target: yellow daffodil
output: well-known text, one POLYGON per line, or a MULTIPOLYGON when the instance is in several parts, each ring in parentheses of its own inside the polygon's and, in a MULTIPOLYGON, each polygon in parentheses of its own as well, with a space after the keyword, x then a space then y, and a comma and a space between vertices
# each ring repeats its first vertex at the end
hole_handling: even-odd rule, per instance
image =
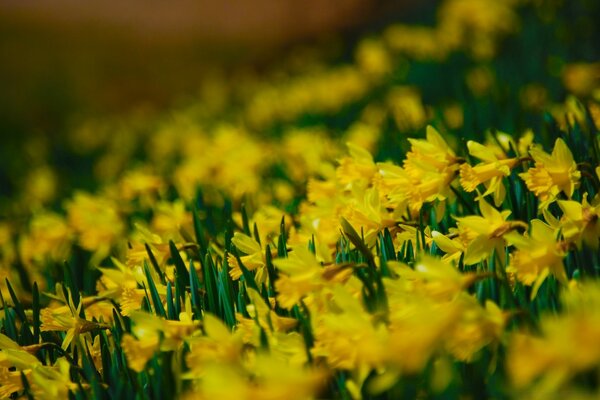
POLYGON ((464 261, 465 265, 470 265, 475 264, 485 259, 495 250, 502 260, 503 259, 505 244, 504 235, 517 227, 528 228, 525 223, 517 221, 506 221, 511 213, 511 210, 498 211, 484 200, 480 199, 479 205, 482 216, 476 216, 456 217, 459 231, 467 229, 472 236, 465 250, 465 254, 464 261))
POLYGON ((49 307, 44 308, 40 311, 41 331, 62 331, 66 332, 62 345, 63 350, 66 350, 74 339, 79 337, 80 334, 100 329, 107 329, 108 325, 80 318, 80 314, 84 303, 91 304, 102 300, 98 298, 80 299, 79 304, 75 307, 71 293, 68 288, 66 298, 61 283, 56 284, 55 294, 51 294, 47 293, 48 296, 64 304, 63 306, 49 307))
POLYGON ((584 371, 595 371, 600 363, 600 348, 595 344, 600 334, 600 286, 595 282, 588 282, 577 288, 563 292, 562 302, 566 312, 558 316, 547 314, 542 316, 539 334, 519 332, 512 335, 508 351, 507 371, 516 388, 523 390, 529 389, 531 393, 537 393, 539 398, 546 398, 562 387, 577 374, 584 371))
MULTIPOLYGON (((243 263, 244 267, 251 271, 256 271, 255 280, 259 285, 266 282, 268 278, 265 260, 265 253, 261 246, 254 238, 239 232, 235 232, 233 237, 231 240, 236 249, 241 252, 240 257, 240 261, 243 263)), ((238 280, 242 275, 242 270, 238 263, 237 257, 232 254, 228 254, 228 263, 231 269, 230 269, 229 273, 233 280, 238 280)))
POLYGON ((193 390, 184 399, 211 399, 216 398, 228 400, 243 400, 260 399, 273 400, 282 399, 301 400, 318 397, 319 390, 324 383, 325 374, 322 370, 307 368, 303 366, 296 366, 270 354, 261 352, 252 355, 242 367, 214 362, 207 364, 201 377, 194 386, 193 390))
POLYGON ((322 268, 312 253, 304 247, 298 246, 289 254, 288 258, 282 258, 274 260, 274 264, 278 269, 281 272, 278 279, 275 283, 278 303, 283 307, 288 309, 299 303, 305 296, 318 289, 324 284, 321 278, 322 268))
POLYGON ((64 398, 71 391, 77 390, 79 386, 71 381, 70 374, 70 363, 64 358, 59 358, 54 365, 45 365, 33 355, 41 347, 37 345, 22 347, 5 335, 0 334, 0 393, 5 399, 13 393, 23 390, 21 375, 22 372, 27 379, 32 392, 36 398, 47 399, 64 398))
POLYGON ((70 370, 71 372, 71 364, 64 358, 58 359, 53 367, 49 367, 43 366, 33 369, 32 374, 32 386, 34 386, 34 393, 36 398, 45 399, 51 399, 64 398, 68 397, 70 392, 79 390, 80 385, 71 381, 70 370))
POLYGON ((363 188, 369 185, 376 171, 376 166, 370 153, 364 149, 351 143, 347 143, 349 154, 349 156, 342 158, 339 162, 339 166, 336 171, 336 176, 338 180, 345 189, 350 189, 354 186, 363 187, 363 188))
POLYGON ((441 260, 448 262, 458 262, 468 246, 468 241, 462 239, 458 232, 458 229, 452 228, 447 236, 438 231, 433 231, 431 232, 433 243, 445 253, 441 260))
POLYGON ((130 334, 124 334, 122 339, 121 346, 126 357, 128 367, 137 372, 143 371, 148 361, 153 357, 159 346, 159 337, 156 335, 146 335, 139 339, 130 334))
POLYGON ((53 260, 58 261, 66 255, 72 239, 73 233, 66 222, 64 217, 54 213, 44 212, 34 216, 30 223, 29 234, 21 237, 19 244, 19 250, 23 261, 29 265, 33 262, 43 262, 49 260, 53 260))
POLYGON ((214 363, 227 364, 235 365, 236 362, 239 362, 242 355, 243 343, 240 331, 232 332, 221 320, 210 314, 206 313, 203 317, 203 324, 204 336, 193 336, 186 339, 186 341, 190 346, 190 351, 186 356, 186 364, 190 368, 189 377, 200 377, 205 371, 205 367, 214 363))
POLYGON ((574 201, 557 201, 563 213, 563 217, 560 222, 563 235, 567 241, 574 242, 579 246, 584 243, 594 249, 598 249, 600 242, 600 197, 598 197, 590 204, 587 199, 585 195, 581 203, 574 201))
POLYGON ((256 321, 258 325, 268 333, 279 332, 286 332, 294 328, 297 324, 297 320, 293 318, 285 317, 277 315, 273 310, 271 304, 267 304, 259 292, 252 288, 248 288, 247 293, 251 301, 246 310, 251 318, 256 321))
POLYGON ((139 197, 143 206, 150 207, 154 202, 154 198, 164 191, 165 183, 161 176, 144 169, 137 169, 128 171, 119 182, 119 192, 124 200, 131 200, 139 197))
POLYGON ((515 274, 518 280, 526 285, 533 285, 531 297, 535 297, 541 285, 548 276, 552 275, 558 279, 563 284, 567 285, 567 278, 563 263, 563 259, 566 253, 566 243, 561 241, 557 241, 556 232, 553 228, 540 220, 534 219, 531 223, 531 231, 529 236, 521 236, 515 232, 511 232, 505 236, 508 242, 516 247, 517 250, 511 254, 510 263, 507 271, 515 274))
POLYGON ((453 180, 458 167, 458 160, 453 151, 433 127, 427 126, 426 140, 409 139, 411 146, 411 150, 406 156, 402 169, 394 169, 397 186, 387 194, 391 201, 407 204, 413 217, 418 215, 423 203, 438 200, 444 201, 450 194, 449 184, 453 180))
POLYGON ((446 333, 445 347, 456 359, 471 362, 476 354, 484 347, 493 343, 497 346, 501 341, 504 328, 508 315, 504 312, 493 302, 488 299, 485 303, 485 307, 482 307, 474 297, 462 295, 458 300, 462 307, 462 312, 451 329, 446 333))
POLYGON ((11 370, 3 366, 0 366, 0 398, 10 398, 13 393, 23 391, 23 383, 21 375, 23 373, 28 382, 31 378, 31 369, 21 370, 11 370))
POLYGON ((361 232, 366 244, 370 246, 374 244, 377 234, 387 228, 395 231, 396 222, 394 214, 382 206, 379 191, 373 187, 365 190, 356 189, 352 191, 352 196, 346 205, 341 211, 341 216, 345 218, 353 227, 357 232, 361 232))
POLYGON ((189 295, 186 299, 186 311, 180 312, 178 320, 167 320, 155 315, 142 311, 133 312, 130 316, 133 325, 132 332, 139 340, 144 340, 148 339, 151 344, 153 336, 160 337, 160 348, 164 351, 174 350, 180 347, 184 340, 194 332, 199 327, 200 322, 196 320, 191 320, 190 312, 189 295))
POLYGON ((460 168, 460 183, 464 190, 468 192, 473 192, 481 184, 485 184, 486 190, 481 196, 482 197, 492 194, 495 206, 500 206, 506 194, 504 186, 502 182, 503 177, 510 175, 511 169, 517 165, 518 159, 514 158, 510 159, 499 159, 494 151, 485 146, 473 141, 468 141, 467 146, 469 150, 469 154, 483 161, 475 166, 463 163, 460 168))
POLYGON ((387 332, 383 325, 375 322, 372 316, 365 311, 359 300, 354 297, 339 285, 331 288, 331 299, 328 303, 326 310, 314 316, 313 323, 314 334, 316 342, 312 352, 315 357, 324 358, 331 367, 361 371, 370 369, 381 365, 387 351, 385 347, 387 332))
POLYGON ((570 198, 573 194, 574 190, 579 186, 579 181, 581 174, 578 170, 571 152, 564 141, 560 138, 556 140, 552 154, 548 154, 538 147, 534 147, 530 149, 530 155, 535 161, 535 166, 531 168, 520 176, 525 182, 529 190, 533 192, 542 202, 539 208, 544 208, 551 202, 555 200, 559 193, 563 193, 570 198))

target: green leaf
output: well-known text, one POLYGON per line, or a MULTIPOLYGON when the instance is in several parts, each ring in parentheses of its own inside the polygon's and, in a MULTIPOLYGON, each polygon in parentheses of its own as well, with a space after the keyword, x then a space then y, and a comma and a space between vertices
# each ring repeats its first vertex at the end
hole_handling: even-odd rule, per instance
POLYGON ((257 291, 259 291, 258 287, 255 281, 253 273, 246 268, 240 258, 237 248, 236 249, 234 245, 233 250, 234 254, 238 263, 238 265, 242 271, 244 279, 244 280, 248 286, 256 290, 257 291))
POLYGON ((171 282, 167 282, 167 293, 166 297, 167 309, 167 318, 170 320, 177 320, 177 315, 175 312, 175 307, 173 299, 173 292, 171 282))
POLYGON ((208 244, 204 234, 204 230, 199 217, 197 208, 194 208, 192 211, 194 230, 197 242, 199 246, 199 250, 202 257, 205 256, 208 248, 208 244))
POLYGON ((169 245, 171 256, 172 261, 175 265, 176 279, 180 286, 180 291, 178 299, 184 300, 184 292, 189 278, 188 272, 176 246, 172 240, 170 240, 169 245))
POLYGON ((75 283, 73 279, 72 270, 68 262, 64 262, 63 265, 64 280, 66 285, 62 286, 66 289, 66 288, 70 289, 71 295, 73 299, 74 304, 77 308, 80 300, 79 289, 75 283))
POLYGON ((228 270, 227 254, 225 254, 222 267, 218 273, 219 274, 218 285, 219 302, 223 311, 223 318, 230 328, 236 325, 235 313, 235 308, 234 301, 235 297, 233 287, 233 283, 229 275, 228 270))
POLYGON ((311 327, 309 311, 305 305, 301 300, 300 305, 302 306, 302 310, 298 305, 293 305, 292 312, 293 316, 297 319, 299 323, 300 331, 303 337, 305 345, 305 349, 307 356, 307 358, 311 363, 312 359, 312 355, 310 351, 314 345, 314 336, 312 332, 312 327, 311 327))
POLYGON ((253 225, 253 230, 254 238, 257 242, 257 243, 261 244, 260 236, 258 230, 257 224, 255 222, 253 225))
POLYGON ((12 299, 14 307, 14 309, 21 322, 25 324, 28 324, 24 309, 12 287, 8 279, 9 278, 5 278, 6 283, 8 288, 8 290, 12 299))
POLYGON ((270 246, 267 243, 265 253, 265 261, 268 275, 269 279, 268 292, 269 296, 274 297, 275 295, 274 282, 278 279, 278 274, 273 264, 270 246))
POLYGON ((200 319, 202 314, 202 307, 200 299, 200 284, 198 276, 194 266, 192 260, 190 260, 189 269, 189 278, 190 284, 191 300, 194 316, 196 319, 200 319))
POLYGON ((251 236, 250 226, 249 225, 249 221, 245 204, 242 204, 241 207, 242 225, 243 231, 247 236, 251 236))
POLYGON ((166 318, 166 313, 163 305, 150 272, 148 264, 144 259, 144 269, 145 273, 148 283, 148 289, 149 289, 153 305, 154 305, 155 314, 161 317, 166 318))
POLYGON ((285 216, 283 216, 280 223, 280 233, 278 239, 278 257, 283 258, 287 257, 287 242, 286 238, 285 221, 285 216))
POLYGON ((149 257, 151 264, 153 267, 158 277, 159 276, 161 280, 162 285, 163 284, 167 283, 166 282, 164 275, 161 270, 157 261, 151 249, 147 243, 144 244, 147 253, 149 257))
POLYGON ((34 398, 31 392, 31 388, 29 383, 23 371, 21 371, 21 380, 23 387, 24 391, 24 395, 26 396, 28 400, 33 400, 34 398))
POLYGON ((33 319, 34 341, 36 344, 40 342, 40 325, 41 327, 40 318, 40 311, 41 311, 39 299, 39 292, 37 282, 34 282, 32 290, 32 309, 33 319))
POLYGON ((350 241, 359 251, 365 258, 369 264, 375 265, 373 255, 369 248, 366 245, 363 240, 354 229, 351 225, 343 216, 340 220, 342 227, 343 231, 346 236, 350 241))

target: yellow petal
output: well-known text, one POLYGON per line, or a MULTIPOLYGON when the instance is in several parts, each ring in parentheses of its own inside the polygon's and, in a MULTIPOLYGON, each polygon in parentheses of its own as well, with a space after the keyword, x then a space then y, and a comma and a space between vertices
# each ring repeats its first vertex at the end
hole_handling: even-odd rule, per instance
POLYGON ((244 253, 248 255, 257 253, 261 253, 262 251, 260 244, 255 240, 247 235, 239 232, 235 232, 233 237, 231 241, 236 247, 238 249, 244 253))
POLYGON ((487 257, 490 253, 493 247, 493 241, 490 241, 487 237, 481 236, 473 240, 468 246, 465 253, 464 261, 465 265, 472 265, 477 263, 481 261, 487 257))
POLYGON ((231 331, 221 320, 209 313, 205 313, 203 317, 203 326, 206 333, 209 337, 217 339, 224 339, 231 335, 231 331))
POLYGON ((553 148, 552 156, 555 162, 561 166, 570 167, 574 162, 572 154, 570 150, 564 141, 560 138, 558 138, 555 143, 554 150, 553 148))
POLYGON ((567 218, 574 221, 581 221, 583 218, 583 212, 582 205, 575 201, 558 201, 558 204, 567 218))
POLYGON ((467 141, 467 145, 469 152, 469 154, 481 160, 491 162, 497 161, 497 158, 492 150, 485 146, 477 142, 473 141, 467 141))
POLYGON ((448 238, 441 233, 437 231, 432 231, 432 237, 434 242, 440 249, 446 253, 452 254, 463 250, 461 245, 457 242, 448 238))

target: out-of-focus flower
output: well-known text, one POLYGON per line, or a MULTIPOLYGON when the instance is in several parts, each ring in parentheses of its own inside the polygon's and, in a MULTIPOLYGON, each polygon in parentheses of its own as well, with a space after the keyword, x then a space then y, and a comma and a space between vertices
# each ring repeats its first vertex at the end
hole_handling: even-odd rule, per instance
POLYGON ((177 200, 173 202, 159 202, 154 208, 155 213, 151 223, 152 229, 162 237, 169 239, 178 239, 181 237, 180 230, 190 226, 192 221, 192 217, 190 212, 186 210, 185 203, 181 200, 177 200))
POLYGON ((384 39, 389 47, 393 52, 401 53, 418 60, 440 60, 446 57, 447 51, 440 43, 438 39, 438 31, 434 28, 424 26, 402 25, 399 24, 388 27, 384 33, 384 39))
POLYGON ((66 255, 69 247, 72 231, 63 217, 57 214, 48 212, 43 212, 34 216, 30 223, 29 234, 21 237, 19 244, 19 248, 22 259, 28 266, 33 262, 43 262, 48 260, 59 261, 66 255))
POLYGON ((391 61, 388 50, 385 47, 383 42, 373 39, 367 39, 360 42, 356 51, 355 57, 360 69, 365 72, 367 76, 376 79, 380 78, 391 71, 391 61))
POLYGON ((534 393, 537 398, 546 398, 563 387, 577 374, 585 371, 597 369, 600 365, 600 348, 595 344, 600 333, 600 286, 595 282, 589 282, 563 292, 562 299, 564 313, 557 315, 542 315, 539 334, 520 332, 512 335, 508 351, 507 371, 515 387, 525 393, 534 393))
POLYGON ((566 66, 562 73, 562 80, 565 87, 573 94, 577 96, 587 96, 600 86, 600 63, 574 63, 566 66))
POLYGON ((438 12, 439 26, 439 39, 442 45, 452 49, 465 48, 478 59, 489 59, 495 52, 497 38, 514 31, 518 26, 518 17, 510 1, 479 0, 450 0, 443 3, 438 12))
POLYGON ((206 313, 203 317, 203 324, 204 336, 193 336, 185 340, 190 346, 190 351, 186 357, 186 364, 190 368, 189 377, 201 377, 206 371, 206 367, 216 363, 233 365, 241 360, 243 347, 243 343, 240 330, 234 333, 221 321, 213 315, 206 313))
POLYGON ((124 231, 124 226, 115 204, 107 198, 100 196, 95 196, 81 192, 77 192, 72 199, 66 203, 67 217, 69 225, 77 234, 78 243, 85 249, 96 253, 102 258, 108 254, 112 246, 124 231))
POLYGON ((328 302, 327 309, 315 316, 313 322, 315 341, 315 345, 312 351, 314 357, 324 358, 330 367, 360 371, 381 366, 387 352, 385 345, 387 338, 387 330, 383 324, 375 322, 372 316, 365 311, 359 300, 355 298, 342 287, 338 285, 331 288, 331 298, 328 302))
POLYGON ((27 200, 35 207, 46 204, 55 198, 58 184, 58 179, 54 170, 48 166, 41 166, 29 172, 29 174, 24 181, 26 184, 25 191, 27 200))
POLYGON ((466 77, 466 81, 467 85, 471 91, 475 96, 480 97, 485 95, 489 93, 493 86, 495 78, 493 72, 489 69, 481 66, 474 68, 467 73, 466 77))
POLYGON ((119 183, 119 193, 124 200, 130 201, 139 197, 142 205, 149 207, 157 196, 164 190, 165 184, 162 178, 156 174, 144 169, 135 169, 137 170, 132 170, 125 174, 119 183))
POLYGON ((343 188, 348 190, 354 187, 367 187, 370 183, 376 171, 376 166, 370 153, 364 149, 349 143, 348 144, 349 156, 343 158, 339 161, 340 165, 336 170, 336 178, 343 186, 343 188))
POLYGON ((7 398, 15 392, 23 391, 23 382, 21 378, 22 373, 28 381, 31 392, 36 398, 45 399, 52 399, 68 397, 69 391, 75 391, 80 387, 71 381, 70 374, 70 363, 64 358, 59 358, 54 365, 43 365, 33 354, 41 348, 37 345, 22 347, 5 335, 0 334, 0 395, 7 398))
POLYGON ((422 101, 420 93, 417 89, 408 87, 398 87, 391 90, 387 99, 388 105, 398 128, 402 131, 414 131, 422 128, 427 121, 427 113, 422 101))
POLYGON ((283 258, 274 260, 274 264, 280 271, 279 279, 275 283, 275 287, 277 291, 277 300, 282 307, 290 309, 301 301, 303 297, 320 288, 324 284, 321 278, 322 268, 312 253, 304 247, 298 246, 289 254, 288 258, 283 258))
POLYGON ((135 338, 133 335, 127 333, 123 335, 121 346, 127 359, 127 365, 133 370, 137 372, 143 371, 148 361, 153 357, 159 346, 159 337, 156 335, 148 335, 144 336, 140 339, 135 338))

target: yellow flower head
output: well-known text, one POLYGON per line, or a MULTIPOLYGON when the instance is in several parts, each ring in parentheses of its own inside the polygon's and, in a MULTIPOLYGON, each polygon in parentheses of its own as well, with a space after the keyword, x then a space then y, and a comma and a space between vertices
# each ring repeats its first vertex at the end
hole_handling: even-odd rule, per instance
POLYGON ((577 245, 586 244, 594 249, 598 248, 600 244, 600 197, 598 197, 590 204, 587 199, 587 193, 581 203, 574 201, 557 201, 563 212, 563 216, 559 224, 561 225, 563 235, 567 241, 576 243, 577 245))
MULTIPOLYGON (((255 278, 258 284, 264 283, 268 278, 265 261, 265 254, 261 246, 254 238, 239 232, 235 232, 234 236, 231 240, 236 249, 243 254, 240 254, 240 260, 247 269, 251 271, 257 270, 255 278)), ((238 280, 242 275, 242 270, 239 265, 237 258, 234 254, 228 254, 228 263, 231 269, 230 269, 229 273, 233 280, 238 280)))
POLYGON ((559 193, 563 193, 570 198, 573 194, 574 190, 579 186, 579 181, 581 174, 578 170, 571 152, 564 141, 560 138, 556 140, 552 154, 548 154, 538 147, 534 147, 530 149, 530 154, 535 162, 535 166, 519 176, 526 181, 525 182, 529 190, 533 192, 543 202, 542 207, 553 201, 559 193))
POLYGON ((148 335, 140 339, 136 339, 133 335, 126 333, 122 339, 121 346, 125 354, 129 368, 137 372, 143 371, 147 362, 154 356, 159 344, 159 337, 156 335, 148 335))
POLYGON ((371 181, 377 169, 371 154, 366 150, 351 143, 347 143, 348 149, 350 155, 341 159, 340 164, 336 171, 336 176, 339 182, 346 188, 351 188, 354 186, 366 187, 371 181))
POLYGON ((475 216, 457 217, 458 229, 468 241, 464 261, 466 265, 471 265, 481 261, 490 255, 494 248, 498 254, 501 258, 504 252, 505 242, 503 236, 512 230, 517 227, 527 227, 526 223, 515 221, 506 221, 511 214, 510 210, 499 211, 482 199, 480 199, 479 205, 482 216, 475 216))
POLYGON ((540 394, 538 398, 547 398, 568 383, 576 374, 586 371, 596 371, 600 361, 600 347, 596 345, 600 332, 600 287, 597 282, 588 282, 562 293, 563 314, 542 315, 539 334, 529 334, 521 332, 512 335, 508 351, 507 371, 514 385, 518 390, 529 388, 532 393, 540 394))
POLYGON ((289 309, 300 302, 304 296, 310 294, 313 290, 317 290, 321 288, 324 282, 321 278, 322 269, 315 256, 305 246, 296 246, 293 251, 289 253, 288 257, 274 260, 273 262, 280 272, 279 279, 275 282, 275 286, 277 293, 277 300, 282 307, 289 309))
POLYGON ((518 249, 511 256, 510 264, 506 271, 516 274, 517 279, 526 285, 533 285, 531 297, 535 297, 539 288, 545 279, 551 274, 564 284, 568 283, 563 263, 563 259, 566 253, 565 243, 561 241, 557 241, 556 235, 556 231, 551 227, 540 220, 536 219, 531 222, 531 233, 528 237, 512 232, 506 235, 508 242, 513 244, 518 249))
POLYGON ((115 204, 105 197, 95 196, 81 192, 77 192, 71 201, 67 202, 66 206, 68 223, 74 229, 78 235, 78 241, 83 248, 90 251, 96 252, 105 256, 116 241, 124 231, 124 226, 115 204))
POLYGON ((483 161, 475 166, 465 163, 460 166, 460 183, 464 190, 468 192, 473 192, 481 184, 486 185, 486 190, 481 197, 493 194, 495 206, 499 206, 502 202, 505 196, 505 189, 502 181, 503 177, 508 176, 511 170, 517 163, 519 159, 499 159, 492 149, 473 141, 468 141, 467 146, 471 155, 483 161))

